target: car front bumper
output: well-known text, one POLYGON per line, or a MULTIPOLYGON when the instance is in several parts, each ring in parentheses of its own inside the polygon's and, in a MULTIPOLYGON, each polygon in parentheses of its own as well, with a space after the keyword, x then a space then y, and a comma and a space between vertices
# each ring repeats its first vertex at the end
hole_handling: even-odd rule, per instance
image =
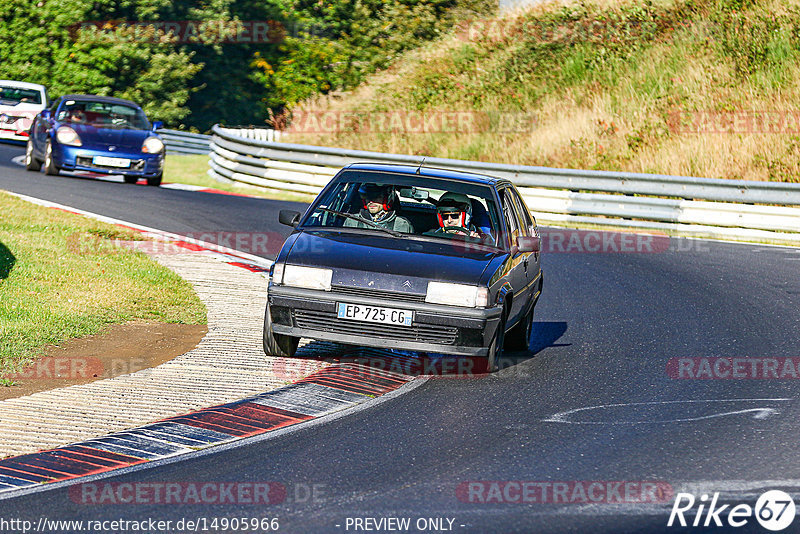
POLYGON ((268 298, 274 333, 369 347, 402 349, 413 351, 465 356, 487 356, 489 346, 499 324, 502 310, 499 306, 485 309, 469 308, 397 300, 365 299, 331 292, 273 285, 269 283, 268 298), (411 327, 337 318, 337 303, 349 303, 414 311, 414 317, 411 327))
POLYGON ((162 172, 164 159, 163 154, 146 154, 141 152, 111 151, 99 149, 65 146, 61 145, 58 150, 54 146, 54 156, 59 167, 67 171, 77 171, 138 176, 145 177, 154 177, 162 172), (100 156, 129 159, 131 163, 129 168, 95 165, 93 161, 94 156, 100 156))

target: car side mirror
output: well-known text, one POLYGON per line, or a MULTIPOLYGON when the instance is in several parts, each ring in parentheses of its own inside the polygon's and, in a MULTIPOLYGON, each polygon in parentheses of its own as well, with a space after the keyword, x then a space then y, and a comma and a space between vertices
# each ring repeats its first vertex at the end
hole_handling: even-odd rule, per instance
POLYGON ((541 242, 539 236, 518 236, 517 239, 517 243, 516 247, 519 252, 540 252, 541 248, 541 242))
POLYGON ((292 210, 280 210, 278 219, 280 223, 288 226, 295 227, 299 224, 301 214, 299 212, 292 210))
POLYGON ((164 127, 164 123, 161 121, 154 121, 152 124, 152 131, 155 131, 163 128, 164 127))
POLYGON ((44 120, 49 120, 51 117, 51 113, 49 109, 46 109, 41 111, 41 118, 44 120))

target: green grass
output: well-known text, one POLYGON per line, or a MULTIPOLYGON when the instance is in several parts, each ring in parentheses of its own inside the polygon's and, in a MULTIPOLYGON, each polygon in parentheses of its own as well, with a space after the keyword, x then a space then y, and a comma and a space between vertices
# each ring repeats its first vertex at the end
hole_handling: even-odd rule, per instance
POLYGON ((164 182, 187 184, 216 189, 228 192, 281 200, 304 202, 310 202, 315 196, 252 186, 245 184, 220 182, 210 177, 207 173, 209 169, 209 157, 205 155, 179 155, 171 154, 166 158, 164 174, 164 182))
POLYGON ((142 239, 139 235, 114 226, 60 211, 31 204, 0 191, 0 283, 0 373, 14 370, 40 356, 44 345, 61 343, 65 340, 100 333, 106 325, 137 319, 186 324, 206 324, 206 310, 189 283, 143 254, 119 246, 118 241, 142 239))

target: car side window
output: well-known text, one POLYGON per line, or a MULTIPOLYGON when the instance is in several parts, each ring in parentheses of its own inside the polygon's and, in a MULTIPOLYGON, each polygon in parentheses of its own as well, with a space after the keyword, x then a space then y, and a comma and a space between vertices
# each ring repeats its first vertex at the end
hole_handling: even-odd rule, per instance
POLYGON ((530 236, 531 234, 533 223, 530 214, 525 205, 523 199, 519 196, 518 192, 510 188, 508 190, 509 195, 513 200, 514 211, 517 217, 520 229, 520 235, 530 236))
POLYGON ((503 214, 505 218, 509 233, 510 242, 512 246, 520 233, 518 219, 514 210, 513 201, 509 188, 504 188, 500 192, 503 214))

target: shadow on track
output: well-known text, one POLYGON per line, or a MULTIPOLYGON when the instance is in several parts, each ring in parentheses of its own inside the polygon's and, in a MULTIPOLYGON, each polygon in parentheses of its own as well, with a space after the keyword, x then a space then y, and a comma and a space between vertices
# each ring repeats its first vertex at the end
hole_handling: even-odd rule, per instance
MULTIPOLYGON (((283 363, 287 371, 291 368, 297 367, 298 375, 305 366, 302 362, 315 360, 341 364, 346 363, 359 364, 377 372, 388 371, 414 376, 432 376, 446 378, 469 378, 486 376, 486 359, 481 357, 459 356, 409 351, 398 349, 385 349, 353 346, 323 341, 313 341, 299 348, 293 363, 283 363)), ((569 346, 556 343, 567 330, 567 322, 534 322, 529 350, 503 353, 500 367, 504 369, 521 363, 532 358, 547 347, 569 346)))

